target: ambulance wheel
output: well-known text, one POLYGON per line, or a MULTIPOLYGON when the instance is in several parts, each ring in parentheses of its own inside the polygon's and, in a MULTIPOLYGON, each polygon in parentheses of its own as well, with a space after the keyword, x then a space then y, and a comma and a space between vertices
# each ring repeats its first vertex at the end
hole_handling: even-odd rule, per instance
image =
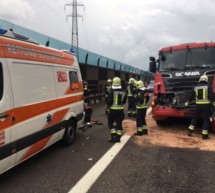
POLYGON ((64 145, 70 145, 74 142, 76 134, 76 125, 74 121, 70 120, 71 121, 68 121, 65 131, 62 141, 64 145))

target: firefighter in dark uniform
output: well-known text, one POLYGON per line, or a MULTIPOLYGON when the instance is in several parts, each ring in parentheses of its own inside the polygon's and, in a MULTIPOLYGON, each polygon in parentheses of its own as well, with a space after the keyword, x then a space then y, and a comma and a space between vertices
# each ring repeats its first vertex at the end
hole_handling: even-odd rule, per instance
POLYGON ((144 85, 143 81, 139 80, 137 83, 137 89, 136 106, 137 113, 136 118, 137 131, 136 135, 140 135, 139 136, 143 135, 147 135, 148 133, 148 131, 145 118, 146 117, 147 105, 147 104, 149 100, 149 95, 145 86, 144 85))
POLYGON ((202 135, 202 139, 208 139, 208 134, 210 125, 210 121, 209 119, 211 115, 211 111, 212 103, 214 99, 212 90, 213 89, 208 86, 208 77, 205 75, 204 75, 200 77, 199 82, 194 88, 193 94, 185 104, 187 106, 194 98, 196 99, 195 104, 196 102, 196 105, 193 118, 188 129, 188 136, 192 136, 192 134, 198 122, 200 114, 203 113, 203 118, 202 135))
POLYGON ((109 112, 109 106, 107 104, 107 100, 109 91, 111 88, 112 84, 112 80, 110 79, 107 80, 107 85, 105 89, 105 114, 108 114, 109 112))
POLYGON ((137 89, 135 84, 135 80, 134 78, 130 78, 128 84, 127 88, 128 100, 128 109, 127 113, 128 117, 133 117, 131 116, 135 117, 136 115, 136 107, 135 100, 137 89))
POLYGON ((85 113, 84 124, 85 122, 88 126, 92 126, 91 118, 93 111, 92 106, 90 106, 90 102, 88 98, 90 94, 90 89, 88 87, 88 82, 85 81, 84 84, 83 88, 84 90, 84 105, 85 113))
POLYGON ((121 86, 121 81, 119 77, 114 77, 112 83, 112 87, 109 92, 108 94, 107 103, 110 108, 110 111, 108 115, 108 125, 110 129, 111 137, 109 140, 109 142, 115 143, 116 142, 120 142, 120 139, 122 135, 122 121, 123 121, 125 116, 124 113, 124 104, 126 103, 127 95, 126 91, 123 90, 121 86))

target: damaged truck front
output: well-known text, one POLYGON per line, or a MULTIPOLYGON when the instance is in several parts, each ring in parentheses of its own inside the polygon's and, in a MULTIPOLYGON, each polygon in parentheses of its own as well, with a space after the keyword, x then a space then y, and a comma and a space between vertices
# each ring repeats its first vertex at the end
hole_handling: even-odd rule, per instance
MULTIPOLYGON (((215 92, 215 82, 214 78, 215 72, 215 43, 190 43, 188 44, 184 44, 168 47, 162 48, 159 52, 159 57, 157 60, 153 57, 150 57, 150 71, 155 73, 155 79, 153 95, 152 104, 152 110, 153 116, 156 121, 158 125, 168 124, 170 119, 171 118, 176 117, 181 118, 192 117, 195 105, 195 101, 193 101, 187 106, 185 106, 185 102, 187 101, 191 94, 195 85, 198 83, 200 76, 207 75, 209 80, 209 85, 213 88, 213 92, 215 92)), ((215 133, 215 120, 213 120, 211 124, 213 130, 215 133)))

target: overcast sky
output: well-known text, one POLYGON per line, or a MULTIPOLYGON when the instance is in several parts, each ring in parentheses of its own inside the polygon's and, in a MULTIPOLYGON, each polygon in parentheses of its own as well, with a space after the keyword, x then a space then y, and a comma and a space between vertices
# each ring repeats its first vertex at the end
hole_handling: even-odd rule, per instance
MULTIPOLYGON (((215 41, 215 0, 77 0, 79 4, 84 4, 86 8, 78 7, 78 13, 84 17, 79 19, 79 46, 90 51, 144 70, 148 70, 149 56, 156 56, 160 48, 171 45, 190 42, 215 41)), ((65 11, 63 6, 73 0, 0 0, 0 18, 31 29, 68 43, 71 43, 71 17, 66 22, 66 15, 71 14, 72 8, 67 6, 65 11)))

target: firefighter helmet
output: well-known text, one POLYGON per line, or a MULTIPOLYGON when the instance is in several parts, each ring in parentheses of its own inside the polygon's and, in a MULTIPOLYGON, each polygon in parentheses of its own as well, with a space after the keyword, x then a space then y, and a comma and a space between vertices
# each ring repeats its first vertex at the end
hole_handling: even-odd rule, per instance
POLYGON ((121 86, 121 79, 119 77, 115 77, 114 79, 113 77, 113 81, 112 85, 115 86, 121 86))
POLYGON ((137 87, 138 89, 144 87, 144 84, 142 80, 138 80, 140 81, 137 81, 137 87))
POLYGON ((129 84, 134 83, 135 79, 134 78, 130 78, 129 80, 129 84))
POLYGON ((200 77, 199 82, 208 82, 208 77, 205 75, 204 75, 200 77))
POLYGON ((138 82, 139 81, 134 79, 134 85, 137 86, 138 82))
POLYGON ((88 82, 86 81, 83 82, 84 87, 87 87, 88 86, 88 82))
POLYGON ((113 80, 109 79, 108 78, 107 83, 112 83, 112 81, 113 80))

